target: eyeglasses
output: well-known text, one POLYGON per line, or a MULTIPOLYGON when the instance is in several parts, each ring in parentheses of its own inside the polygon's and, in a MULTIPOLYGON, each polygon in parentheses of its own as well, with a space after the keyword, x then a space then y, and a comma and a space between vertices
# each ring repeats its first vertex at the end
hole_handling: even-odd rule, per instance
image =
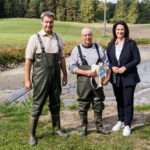
POLYGON ((92 36, 92 34, 85 34, 82 36, 87 37, 87 36, 90 37, 92 36))

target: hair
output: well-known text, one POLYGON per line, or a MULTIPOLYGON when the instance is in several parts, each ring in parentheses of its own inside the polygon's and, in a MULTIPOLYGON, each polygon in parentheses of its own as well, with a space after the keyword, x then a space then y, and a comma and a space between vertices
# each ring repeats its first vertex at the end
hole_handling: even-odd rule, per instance
POLYGON ((116 33, 117 24, 118 25, 123 25, 125 30, 125 32, 124 36, 126 39, 126 41, 132 40, 129 38, 129 29, 127 24, 123 21, 119 21, 114 24, 112 29, 113 37, 111 40, 113 42, 115 42, 117 38, 116 33))
POLYGON ((49 11, 46 11, 42 13, 41 16, 41 20, 43 20, 45 16, 52 17, 53 17, 54 20, 55 18, 55 17, 54 13, 53 13, 49 11))
POLYGON ((81 31, 81 35, 84 31, 85 30, 89 30, 92 34, 92 30, 90 28, 84 27, 81 31))

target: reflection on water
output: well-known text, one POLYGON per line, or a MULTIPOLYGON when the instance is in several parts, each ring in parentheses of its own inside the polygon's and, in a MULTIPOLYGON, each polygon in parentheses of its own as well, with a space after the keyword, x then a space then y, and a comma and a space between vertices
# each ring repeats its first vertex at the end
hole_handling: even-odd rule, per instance
MULTIPOLYGON (((135 99, 134 104, 137 105, 146 104, 150 104, 150 61, 142 61, 138 66, 138 71, 140 78, 141 82, 137 84, 136 91, 135 89, 134 101, 135 99)), ((110 84, 106 87, 105 88, 105 92, 106 98, 105 103, 111 105, 116 105, 115 99, 113 93, 111 85, 110 84)))
MULTIPOLYGON (((136 88, 134 98, 135 96, 134 103, 135 105, 148 104, 150 104, 150 61, 145 61, 144 59, 138 66, 138 70, 141 81, 142 82, 138 83, 136 88)), ((73 74, 69 75, 69 79, 68 80, 69 82, 67 86, 63 87, 62 96, 61 96, 63 101, 65 104, 66 105, 70 105, 75 102, 76 98, 77 100, 76 87, 76 75, 71 75, 73 74)), ((106 98, 105 100, 105 104, 110 105, 116 105, 116 103, 112 88, 111 84, 109 82, 109 85, 105 86, 104 89, 105 94, 106 98)))
POLYGON ((141 62, 141 63, 138 67, 138 71, 140 76, 141 82, 142 83, 150 83, 150 61, 143 61, 145 62, 141 62))
MULTIPOLYGON (((137 105, 146 104, 150 104, 150 48, 142 48, 144 49, 140 49, 142 61, 138 66, 138 70, 140 77, 141 81, 137 86, 136 88, 134 98, 135 96, 135 100, 134 104, 137 105)), ((63 87, 62 92, 61 98, 65 105, 71 105, 75 102, 77 98, 76 89, 76 75, 74 75, 68 72, 68 82, 67 86, 63 87)), ((110 82, 109 85, 105 86, 104 88, 105 96, 106 94, 105 104, 110 105, 116 105, 116 103, 112 88, 110 82)), ((17 100, 25 101, 25 100, 27 96, 26 94, 19 99, 17 100)), ((69 57, 67 60, 67 66, 69 63, 69 57)), ((30 97, 32 95, 31 93, 30 97)))

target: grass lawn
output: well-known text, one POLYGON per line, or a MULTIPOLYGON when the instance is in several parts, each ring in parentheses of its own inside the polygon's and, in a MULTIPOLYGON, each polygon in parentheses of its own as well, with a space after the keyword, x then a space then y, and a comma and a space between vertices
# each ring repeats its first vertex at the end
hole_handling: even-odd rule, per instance
POLYGON ((146 27, 150 28, 150 24, 139 24, 136 26, 146 27))
MULTIPOLYGON (((36 19, 18 18, 12 18, 8 19, 0 19, 0 48, 3 48, 15 46, 26 45, 29 38, 31 34, 38 32, 41 28, 41 26, 40 19, 36 19)), ((91 25, 93 24, 85 24, 81 23, 65 22, 55 21, 54 29, 54 33, 55 32, 59 33, 62 37, 64 42, 72 42, 77 41, 75 42, 80 42, 80 32, 83 27, 88 27, 92 28, 94 35, 94 41, 99 41, 109 40, 109 37, 103 37, 101 32, 96 29, 91 25)))
MULTIPOLYGON (((0 105, 0 130, 1 128, 0 137, 0 149, 3 150, 28 150, 32 149, 39 150, 149 150, 150 146, 150 126, 146 125, 139 127, 134 128, 130 137, 123 137, 122 135, 122 131, 117 132, 113 132, 109 135, 106 135, 98 134, 94 131, 89 131, 89 134, 85 137, 79 137, 79 135, 75 133, 69 133, 70 136, 68 138, 64 139, 60 137, 52 135, 52 131, 51 120, 46 121, 39 121, 38 128, 37 126, 37 131, 38 145, 33 147, 32 147, 28 145, 29 131, 29 125, 28 123, 29 115, 31 107, 31 102, 26 105, 18 106, 14 106, 10 107, 9 104, 4 105, 0 105)), ((46 114, 48 110, 47 107, 44 107, 43 115, 46 114)), ((150 106, 149 109, 147 110, 150 110, 150 106)), ((62 108, 65 109, 67 108, 62 108)))
MULTIPOLYGON (((37 32, 41 30, 41 26, 40 19, 19 18, 8 18, 4 19, 0 19, 0 64, 5 65, 9 63, 14 63, 23 62, 24 60, 24 52, 29 38, 32 34, 37 32)), ((65 22, 55 21, 54 30, 54 32, 59 33, 62 37, 64 44, 64 50, 65 54, 70 54, 73 48, 74 47, 81 43, 80 36, 81 29, 85 27, 89 27, 92 29, 93 33, 93 42, 95 42, 101 44, 106 50, 108 42, 110 41, 111 37, 107 36, 104 36, 102 32, 97 28, 96 28, 94 23, 91 23, 87 24, 83 23, 65 22)), ((136 40, 137 44, 148 44, 150 43, 150 39, 138 39, 138 38, 134 40, 136 40)), ((142 25, 148 27, 150 26, 150 25, 146 24, 147 25, 142 25)), ((138 26, 140 25, 136 25, 134 26, 138 26)))

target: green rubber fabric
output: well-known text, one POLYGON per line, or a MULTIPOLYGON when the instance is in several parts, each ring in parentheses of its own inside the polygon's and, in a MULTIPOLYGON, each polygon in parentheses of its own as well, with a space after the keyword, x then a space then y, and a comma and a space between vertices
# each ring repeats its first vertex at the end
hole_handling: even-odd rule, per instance
MULTIPOLYGON (((103 102, 105 98, 103 90, 103 87, 101 87, 97 89, 92 88, 90 81, 90 77, 82 75, 79 75, 78 73, 77 78, 77 92, 78 96, 79 110, 79 114, 82 115, 86 115, 89 108, 90 108, 90 104, 92 103, 92 109, 95 111, 93 112, 98 114, 101 113, 101 112, 104 108, 104 104, 103 102)), ((85 65, 78 67, 83 70, 90 70, 91 68, 90 66, 85 65)))
POLYGON ((36 53, 35 55, 35 59, 33 62, 33 71, 32 80, 34 88, 33 93, 33 102, 31 112, 31 116, 34 117, 40 116, 41 113, 44 105, 48 97, 49 97, 49 108, 52 115, 58 115, 60 111, 60 103, 61 85, 60 68, 60 64, 59 53, 36 53))

